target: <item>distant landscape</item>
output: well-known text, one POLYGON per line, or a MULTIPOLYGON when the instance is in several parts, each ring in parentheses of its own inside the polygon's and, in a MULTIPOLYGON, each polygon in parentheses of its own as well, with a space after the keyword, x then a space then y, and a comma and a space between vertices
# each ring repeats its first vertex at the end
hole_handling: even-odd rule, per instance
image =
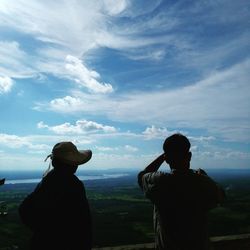
MULTIPOLYGON (((137 184, 136 171, 121 170, 85 171, 78 172, 79 178, 84 180, 85 185, 93 217, 94 231, 94 242, 95 246, 108 246, 132 244, 149 242, 153 242, 152 206, 150 202, 145 199, 137 184)), ((207 170, 207 173, 226 189, 227 197, 226 201, 219 207, 211 211, 209 215, 209 230, 211 236, 215 236, 246 233, 250 233, 250 170, 244 169, 207 170)), ((32 191, 37 184, 35 180, 40 180, 42 172, 1 172, 0 174, 0 178, 6 177, 6 184, 0 187, 0 201, 5 201, 7 208, 8 214, 0 216, 0 248, 12 247, 14 249, 18 249, 23 250, 27 249, 28 243, 30 236, 30 231, 25 227, 21 223, 17 213, 17 208, 26 195, 32 191)))

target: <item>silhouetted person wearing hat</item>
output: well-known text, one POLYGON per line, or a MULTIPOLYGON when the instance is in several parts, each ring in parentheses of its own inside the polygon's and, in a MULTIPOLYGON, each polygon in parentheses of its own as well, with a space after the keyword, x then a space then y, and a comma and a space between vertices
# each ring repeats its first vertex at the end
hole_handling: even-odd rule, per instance
POLYGON ((19 208, 19 213, 23 223, 29 227, 33 233, 31 241, 31 250, 87 250, 91 249, 92 240, 91 217, 83 183, 74 175, 79 165, 83 164, 91 159, 92 153, 90 150, 77 150, 76 146, 70 142, 62 142, 55 145, 51 154, 46 158, 50 157, 52 162, 53 167, 52 171, 48 171, 34 191, 24 199, 19 208))
POLYGON ((189 151, 191 146, 188 138, 180 134, 174 134, 166 139, 163 145, 164 153, 159 156, 142 171, 138 175, 138 182, 147 197, 154 205, 154 225, 156 249, 175 250, 202 250, 209 249, 209 240, 207 228, 207 214, 209 210, 217 206, 224 198, 224 192, 202 169, 194 170, 190 169, 190 164, 192 153, 189 151), (170 165, 171 173, 157 171, 164 161, 170 165))

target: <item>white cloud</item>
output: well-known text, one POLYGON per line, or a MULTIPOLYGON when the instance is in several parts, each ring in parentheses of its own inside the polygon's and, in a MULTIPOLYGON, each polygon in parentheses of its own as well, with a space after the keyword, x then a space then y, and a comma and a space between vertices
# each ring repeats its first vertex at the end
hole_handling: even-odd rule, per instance
POLYGON ((162 49, 150 49, 144 48, 140 50, 138 48, 136 49, 131 49, 128 54, 126 51, 124 55, 128 57, 129 59, 136 60, 143 60, 156 61, 161 61, 166 56, 166 52, 165 49, 161 48, 162 49))
POLYGON ((37 124, 37 127, 40 128, 46 128, 51 131, 57 134, 83 134, 97 132, 116 132, 116 128, 112 126, 109 126, 94 122, 95 121, 79 120, 77 121, 76 121, 75 125, 73 125, 69 123, 64 123, 59 125, 53 126, 49 126, 43 123, 42 121, 37 124))
MULTIPOLYGON (((183 127, 202 128, 211 132, 213 136, 217 136, 239 141, 249 140, 249 116, 249 107, 250 103, 249 68, 250 61, 247 60, 232 67, 215 73, 191 85, 170 90, 160 91, 129 93, 122 95, 117 94, 116 97, 96 96, 89 95, 78 92, 73 93, 75 96, 69 96, 52 100, 47 108, 55 111, 64 112, 76 112, 102 114, 113 120, 132 122, 140 122, 148 124, 154 124, 156 120, 158 124, 164 125, 168 123, 168 127, 183 127)), ((164 129, 160 133, 168 133, 164 129)))
MULTIPOLYGON (((127 52, 122 54, 134 59, 152 59, 159 60, 163 58, 165 54, 170 54, 175 50, 174 58, 178 57, 177 54, 181 56, 179 63, 183 58, 187 66, 194 61, 203 61, 209 56, 209 61, 220 52, 219 50, 213 51, 204 49, 204 47, 197 44, 196 33, 192 32, 184 34, 183 30, 187 30, 187 25, 194 26, 193 14, 204 25, 219 21, 222 23, 233 21, 242 24, 247 23, 247 12, 242 13, 242 4, 223 1, 219 4, 224 8, 216 8, 216 4, 207 3, 203 2, 199 3, 195 2, 184 8, 181 2, 161 8, 154 12, 155 9, 161 5, 161 0, 154 1, 108 0, 99 1, 77 0, 70 2, 63 0, 59 2, 46 0, 42 1, 36 0, 31 1, 21 0, 15 2, 6 0, 2 0, 0 11, 0 26, 6 27, 31 37, 34 41, 38 40, 43 43, 43 47, 31 52, 32 56, 17 59, 14 53, 10 53, 10 57, 25 71, 23 66, 32 61, 31 65, 35 67, 37 71, 46 72, 51 69, 57 75, 63 72, 63 67, 62 63, 68 54, 72 55, 77 58, 84 58, 88 52, 100 47, 105 47, 112 48, 127 52), (149 47, 152 45, 150 52, 145 55, 144 50, 139 49, 149 47), (117 18, 126 16, 127 21, 117 22, 117 18), (196 52, 198 52, 200 60, 196 58, 196 52), (209 9, 205 16, 204 9, 209 9), (158 45, 165 47, 159 49, 158 45), (221 15, 221 10, 223 10, 224 15, 221 15), (59 70, 55 65, 62 68, 59 70), (186 56, 182 57, 183 52, 186 56), (176 13, 182 13, 177 16, 176 13)), ((245 38, 243 44, 249 41, 245 38)), ((239 46, 234 46, 234 48, 239 48, 239 46)))
MULTIPOLYGON (((151 127, 147 127, 142 133, 143 137, 147 140, 156 139, 160 139, 162 140, 176 133, 180 133, 188 137, 189 140, 195 142, 200 143, 204 143, 214 141, 216 140, 216 138, 212 136, 190 136, 189 137, 188 132, 183 131, 171 130, 166 129, 168 128, 162 127, 157 127, 153 125, 151 127)), ((197 149, 197 146, 193 146, 193 148, 197 149)))
POLYGON ((208 151, 203 150, 195 152, 195 153, 194 157, 204 159, 224 160, 249 160, 250 158, 250 152, 234 151, 233 151, 229 149, 225 149, 221 148, 220 150, 216 150, 210 149, 212 150, 208 151))
POLYGON ((191 152, 195 152, 199 150, 197 149, 199 149, 197 145, 193 145, 195 146, 191 146, 190 150, 191 152))
POLYGON ((26 139, 15 135, 1 134, 0 135, 0 143, 5 145, 11 148, 18 148, 23 146, 27 146, 29 143, 26 139))
POLYGON ((96 153, 89 163, 88 166, 91 168, 109 169, 114 168, 121 168, 132 169, 130 168, 137 169, 142 169, 153 159, 152 155, 141 155, 129 154, 122 154, 114 153, 110 154, 102 152, 99 153, 96 153))
POLYGON ((12 31, 17 31, 33 44, 32 50, 28 51, 22 40, 14 41, 0 41, 0 57, 2 61, 0 68, 1 73, 10 77, 31 77, 40 73, 49 73, 55 76, 73 80, 78 86, 82 86, 93 93, 109 93, 113 91, 112 84, 101 81, 99 73, 88 66, 87 60, 89 53, 98 57, 98 48, 111 48, 120 51, 122 55, 134 60, 142 60, 159 61, 165 59, 168 64, 184 67, 192 67, 193 69, 206 72, 221 66, 222 62, 228 61, 231 54, 236 55, 240 48, 248 45, 249 35, 245 33, 241 36, 211 48, 198 44, 195 32, 185 33, 181 32, 186 26, 193 25, 193 19, 189 17, 190 13, 201 19, 205 25, 211 22, 237 20, 243 24, 247 14, 240 15, 242 8, 241 4, 228 5, 225 0, 220 3, 225 13, 226 19, 222 20, 214 4, 196 3, 184 7, 179 3, 161 8, 154 12, 155 8, 159 7, 162 2, 161 0, 153 1, 139 0, 141 1, 122 0, 84 1, 76 0, 70 3, 64 0, 59 2, 46 0, 42 1, 37 0, 29 1, 21 0, 17 2, 2 0, 0 11, 0 27, 7 28, 12 31), (209 6, 209 13, 204 16, 203 10, 209 6), (119 17, 126 17, 126 21, 117 22, 119 17), (237 17, 230 14, 237 9, 237 17), (43 45, 36 48, 37 41, 43 45), (183 13, 177 16, 176 13, 183 13))
POLYGON ((143 16, 153 11, 158 7, 162 1, 163 0, 153 0, 155 1, 149 0, 139 0, 135 1, 131 0, 127 0, 127 9, 122 14, 127 17, 135 18, 137 16, 143 16))
POLYGON ((75 81, 79 86, 83 86, 95 93, 108 93, 113 91, 112 85, 108 83, 102 83, 98 81, 98 78, 100 78, 100 74, 95 71, 87 69, 84 65, 82 61, 73 56, 68 55, 66 58, 66 69, 69 73, 69 74, 75 81))
MULTIPOLYGON (((41 171, 45 171, 47 167, 47 163, 44 163, 44 158, 40 156, 35 154, 12 154, 6 153, 4 154, 0 154, 0 162, 2 162, 5 164, 1 164, 0 169, 2 171, 12 171, 32 170, 37 169, 35 170, 41 171)), ((41 173, 42 176, 42 172, 41 173)))
POLYGON ((188 136, 189 139, 194 141, 203 142, 210 141, 214 141, 216 138, 212 136, 202 136, 196 137, 192 136, 188 136))
POLYGON ((156 126, 152 125, 151 127, 147 127, 142 133, 145 137, 145 139, 150 140, 150 139, 161 138, 159 139, 165 138, 173 133, 176 133, 173 131, 168 131, 167 128, 157 128, 156 126))
POLYGON ((32 142, 31 138, 27 137, 23 137, 15 135, 5 134, 0 134, 0 145, 3 145, 10 148, 17 148, 28 147, 29 149, 40 150, 45 150, 49 148, 47 144, 40 144, 32 143, 32 142))
POLYGON ((106 151, 104 152, 111 151, 116 151, 120 149, 117 147, 109 147, 99 146, 95 146, 95 148, 99 151, 106 151))
POLYGON ((50 108, 55 111, 64 112, 75 112, 80 111, 80 110, 85 108, 85 104, 83 100, 82 99, 69 96, 67 96, 63 98, 58 98, 51 101, 50 104, 50 108))
POLYGON ((107 12, 111 15, 115 15, 119 14, 124 11, 127 7, 129 3, 129 1, 127 0, 119 0, 121 1, 113 0, 104 0, 103 3, 104 1, 104 6, 107 12))
POLYGON ((232 119, 249 119, 249 114, 248 110, 250 93, 249 88, 249 61, 245 62, 221 72, 216 72, 212 75, 192 85, 171 90, 147 93, 138 93, 135 95, 128 96, 118 107, 119 112, 114 112, 117 118, 121 117, 122 118, 149 121, 175 122, 192 124, 194 126, 200 126, 203 122, 232 119))
POLYGON ((126 145, 124 146, 125 150, 126 150, 130 152, 137 152, 139 149, 136 147, 130 145, 126 145))
MULTIPOLYGON (((0 27, 4 38, 0 42, 0 93, 10 91, 13 84, 13 79, 32 77, 42 74, 55 77, 57 83, 58 77, 75 82, 74 88, 88 93, 83 93, 61 88, 63 95, 55 97, 51 80, 51 86, 53 99, 48 104, 44 103, 37 104, 36 110, 53 111, 81 117, 96 116, 100 115, 111 120, 148 126, 142 134, 117 133, 114 127, 84 120, 85 124, 69 123, 52 126, 42 123, 37 126, 41 129, 52 131, 57 134, 47 138, 51 145, 60 140, 73 140, 81 145, 91 143, 93 138, 98 139, 107 137, 111 134, 112 138, 125 135, 142 139, 161 139, 170 134, 167 128, 200 129, 213 136, 190 138, 196 142, 211 142, 215 138, 230 141, 248 142, 250 138, 249 113, 250 100, 249 77, 249 60, 242 60, 250 56, 247 54, 249 41, 247 4, 237 1, 196 1, 188 6, 180 2, 172 4, 159 0, 125 0, 117 1, 113 0, 91 1, 83 0, 65 1, 34 0, 30 1, 22 0, 16 1, 0 0, 0 27), (131 75, 125 67, 107 76, 100 72, 108 72, 118 62, 128 63, 121 56, 134 60, 150 60, 145 68, 135 67, 131 75), (115 90, 110 83, 113 75, 116 87, 134 76, 140 76, 145 72, 151 76, 152 82, 137 79, 122 88, 123 94, 119 94, 119 87, 116 94, 104 95, 115 90), (119 55, 113 58, 103 58, 111 63, 104 65, 102 59, 92 62, 102 54, 111 50, 97 50, 100 48, 116 50, 112 55, 119 55), (224 25, 217 28, 225 35, 210 36, 214 25, 224 25), (137 91, 142 85, 144 90, 150 86, 150 91, 137 91), (231 67, 227 66, 241 60, 243 62, 231 67), (192 78, 198 79, 202 74, 204 78, 195 82, 192 78), (86 136, 86 131, 91 132, 91 139, 86 136), (160 91, 155 88, 159 85, 163 86, 160 91), (97 68, 101 66, 106 68, 102 71, 97 68), (178 75, 182 79, 177 85, 178 75), (115 82, 116 79, 122 79, 122 82, 115 82), (198 28, 193 24, 201 23, 198 28), (107 133, 93 133, 102 131, 107 133), (186 86, 180 86, 185 82, 186 86)), ((31 137, 22 137, 11 135, 2 136, 0 142, 8 147, 28 147, 30 152, 44 148, 47 142, 42 136, 42 143, 31 137)), ((126 150, 125 146, 119 146, 119 150, 126 150)), ((137 65, 144 65, 140 61, 137 65)))
POLYGON ((114 99, 111 97, 106 95, 96 94, 95 95, 83 93, 84 92, 74 91, 72 95, 73 96, 68 95, 64 97, 60 98, 57 98, 50 101, 49 104, 45 103, 36 103, 33 109, 40 111, 45 110, 47 109, 55 112, 72 114, 73 113, 80 113, 89 112, 93 114, 98 114, 103 113, 105 114, 110 111, 112 113, 114 108, 118 106, 119 105, 119 101, 114 99))
POLYGON ((124 152, 124 150, 128 152, 137 152, 139 149, 136 147, 130 145, 126 145, 121 147, 116 146, 118 147, 109 147, 99 146, 95 146, 95 148, 99 151, 109 152, 113 152, 117 151, 124 152))
MULTIPOLYGON (((113 20, 132 5, 131 1, 127 0, 116 1, 112 0, 96 1, 86 1, 76 0, 70 3, 64 0, 59 2, 43 1, 34 0, 30 2, 23 0, 14 3, 6 0, 2 0, 0 8, 0 26, 24 35, 28 41, 36 46, 37 40, 43 45, 32 50, 26 52, 22 49, 26 46, 20 46, 19 42, 23 42, 21 39, 17 41, 0 41, 0 56, 2 60, 0 67, 1 72, 8 76, 23 77, 29 77, 39 73, 51 73, 59 77, 66 76, 74 76, 86 87, 95 92, 100 92, 104 93, 112 91, 112 86, 107 83, 102 83, 97 80, 97 74, 80 61, 79 58, 85 58, 87 53, 99 47, 105 47, 114 48, 120 50, 140 47, 152 44, 159 43, 159 38, 155 39, 149 38, 142 38, 137 35, 129 36, 124 32, 119 27, 115 28, 116 24, 113 20), (66 74, 64 61, 67 55, 72 55, 66 66, 69 75, 66 74)), ((147 4, 149 11, 159 4, 147 4)), ((153 53, 156 58, 162 57, 159 53, 153 53)), ((133 12, 140 14, 139 8, 133 12)))
POLYGON ((234 151, 230 151, 232 152, 228 152, 226 155, 226 158, 232 159, 230 158, 237 159, 250 159, 250 152, 234 151))
MULTIPOLYGON (((0 56, 1 60, 0 65, 0 71, 1 75, 9 76, 10 77, 15 78, 19 78, 30 77, 35 75, 35 70, 33 69, 32 62, 32 56, 29 55, 22 50, 19 43, 15 41, 0 41, 0 56)), ((1 19, 1 12, 0 14, 0 21, 1 19)))
POLYGON ((58 77, 62 77, 73 78, 93 92, 107 93, 112 91, 112 86, 107 83, 102 83, 97 80, 97 73, 88 69, 78 58, 84 57, 86 53, 100 45, 100 38, 99 33, 105 29, 109 22, 110 15, 114 16, 120 13, 126 6, 126 1, 107 1, 104 3, 101 1, 81 1, 77 0, 70 3, 66 1, 55 2, 47 1, 35 1, 29 2, 21 0, 13 4, 12 2, 3 0, 0 7, 0 26, 24 35, 29 42, 34 44, 34 49, 26 53, 21 47, 26 48, 19 45, 24 41, 0 41, 0 55, 1 59, 0 68, 1 73, 13 77, 30 77, 40 73, 50 73, 58 77), (72 55, 66 65, 67 70, 65 72, 65 59, 69 54, 72 55), (42 46, 35 47, 38 39, 42 46), (111 5, 110 6, 110 2, 115 2, 111 5))
POLYGON ((11 91, 13 84, 13 80, 11 78, 7 77, 8 76, 2 77, 0 75, 0 94, 7 93, 11 91))
POLYGON ((66 47, 72 45, 76 52, 80 47, 88 49, 93 41, 93 30, 97 30, 102 27, 102 23, 105 22, 105 15, 99 15, 101 6, 100 2, 84 1, 76 1, 69 3, 65 1, 56 2, 46 1, 41 2, 36 0, 29 2, 21 0, 14 4, 8 1, 1 1, 0 16, 1 25, 8 26, 26 34, 30 34, 42 41, 61 45, 66 47), (78 36, 84 32, 85 36, 78 36))

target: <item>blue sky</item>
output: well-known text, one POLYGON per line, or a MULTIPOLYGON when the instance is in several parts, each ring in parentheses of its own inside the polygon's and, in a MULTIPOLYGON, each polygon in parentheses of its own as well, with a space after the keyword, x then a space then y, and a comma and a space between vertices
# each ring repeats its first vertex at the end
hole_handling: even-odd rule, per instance
POLYGON ((250 168, 250 156, 250 7, 249 1, 239 0, 198 1, 138 0, 54 1, 0 0, 0 107, 1 111, 0 134, 0 170, 46 169, 47 164, 42 161, 50 152, 54 144, 60 141, 73 141, 79 149, 92 149, 94 158, 84 167, 91 169, 120 168, 142 168, 162 152, 162 144, 165 138, 175 132, 181 132, 191 140, 193 156, 192 168, 250 168))

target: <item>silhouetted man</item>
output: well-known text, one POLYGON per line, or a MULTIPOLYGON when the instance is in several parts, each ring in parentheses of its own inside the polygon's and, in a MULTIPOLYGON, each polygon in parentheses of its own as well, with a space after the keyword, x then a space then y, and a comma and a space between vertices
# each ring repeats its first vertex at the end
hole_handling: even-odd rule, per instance
POLYGON ((31 250, 37 250, 91 250, 92 240, 91 217, 83 183, 74 175, 79 165, 83 164, 90 160, 92 153, 90 150, 77 150, 76 146, 70 142, 62 142, 55 145, 51 153, 48 157, 52 159, 53 170, 48 171, 36 188, 22 203, 19 208, 20 216, 23 222, 32 230, 33 234, 31 241, 31 250))
POLYGON ((174 134, 166 139, 163 145, 164 153, 159 156, 141 172, 138 175, 138 182, 147 197, 154 205, 154 225, 156 249, 177 250, 202 250, 209 249, 209 239, 207 229, 207 214, 209 210, 217 206, 224 198, 224 191, 210 178, 206 175, 205 171, 200 169, 196 170, 190 169, 190 164, 192 153, 189 151, 191 146, 188 138, 180 134, 174 134), (172 173, 166 173, 157 171, 164 161, 169 164, 172 173))

